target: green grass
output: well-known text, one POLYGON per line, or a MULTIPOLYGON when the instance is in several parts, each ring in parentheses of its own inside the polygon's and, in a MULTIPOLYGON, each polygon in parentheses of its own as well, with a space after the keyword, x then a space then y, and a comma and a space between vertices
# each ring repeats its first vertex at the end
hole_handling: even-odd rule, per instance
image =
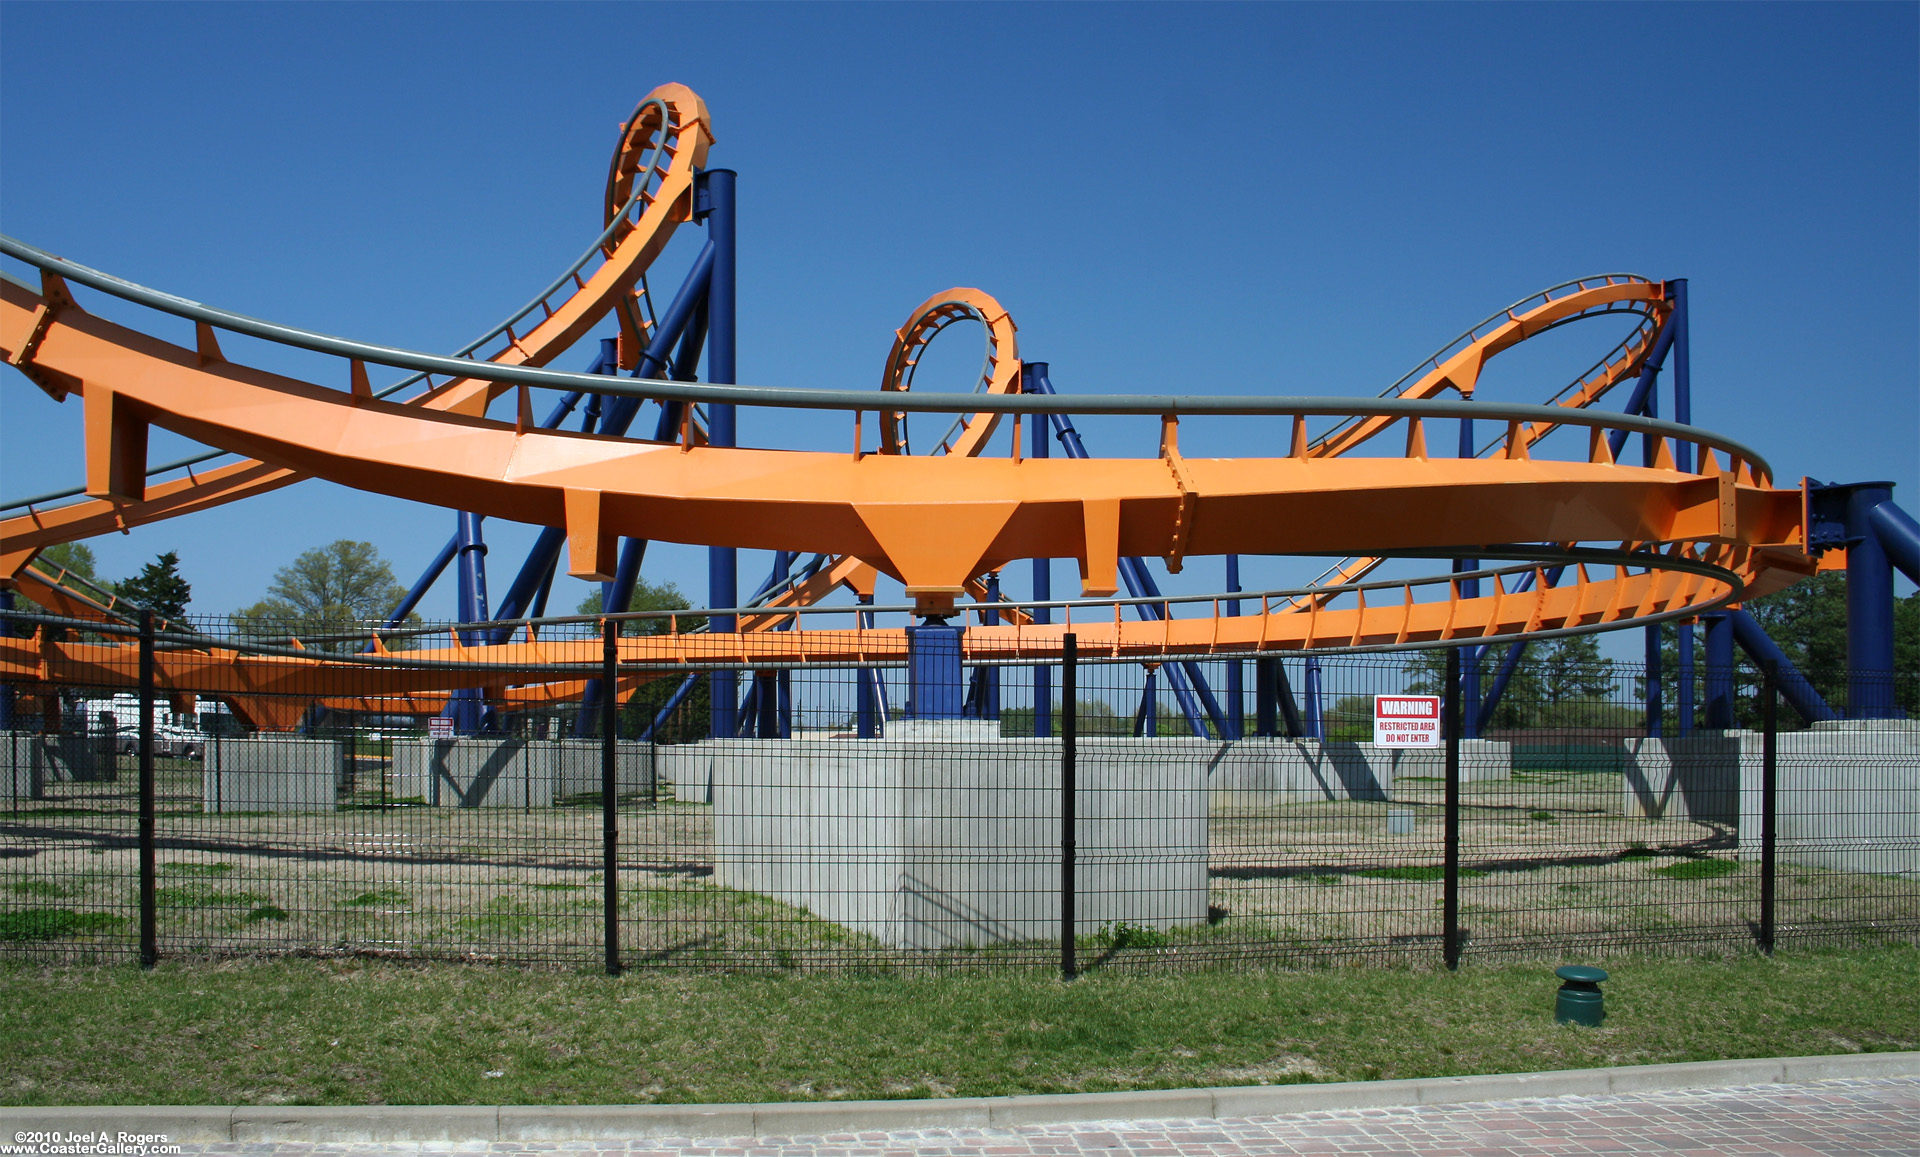
POLYGON ((265 903, 269 897, 246 891, 227 891, 205 883, 194 882, 177 886, 157 888, 155 892, 156 906, 163 908, 195 908, 247 906, 265 903))
POLYGON ((410 904, 410 897, 399 889, 383 888, 361 893, 340 903, 344 906, 366 907, 403 906, 410 904))
POLYGON ((1554 1025, 1552 962, 1469 964, 1459 972, 1382 967, 1147 975, 1097 973, 1065 985, 1044 971, 749 975, 632 972, 622 977, 451 964, 415 965, 353 959, 166 962, 149 974, 131 966, 0 967, 0 1054, 10 1059, 0 1101, 8 1104, 583 1103, 743 1101, 1029 1093, 1428 1076, 1920 1047, 1910 994, 1920 985, 1920 949, 1896 945, 1861 950, 1704 958, 1633 956, 1606 957, 1608 1020, 1599 1030, 1554 1025))
POLYGON ((32 896, 47 898, 59 898, 70 894, 68 889, 49 881, 36 879, 16 882, 9 885, 9 890, 17 895, 32 896))
POLYGON ((1738 865, 1733 861, 1715 858, 1702 858, 1685 860, 1651 869, 1654 874, 1677 879, 1704 879, 1715 878, 1731 874, 1738 870, 1738 865))
POLYGON ((156 867, 157 874, 166 875, 207 876, 221 876, 234 870, 233 865, 222 862, 215 863, 182 862, 161 864, 156 867))
MULTIPOLYGON (((1421 882, 1439 881, 1445 879, 1445 868, 1438 865, 1416 865, 1355 870, 1352 875, 1363 877, 1390 880, 1421 882)), ((1486 877, 1487 871, 1462 867, 1458 870, 1461 878, 1486 877)))
POLYGON ((38 941, 106 932, 126 922, 124 917, 98 912, 81 912, 60 908, 18 909, 0 913, 0 941, 38 941))

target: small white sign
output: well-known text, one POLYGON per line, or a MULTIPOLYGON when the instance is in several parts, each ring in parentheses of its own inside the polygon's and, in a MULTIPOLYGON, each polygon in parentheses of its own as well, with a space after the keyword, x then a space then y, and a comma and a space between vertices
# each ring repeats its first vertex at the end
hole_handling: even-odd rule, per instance
POLYGON ((1437 696, 1397 695, 1377 695, 1374 701, 1374 745, 1393 747, 1436 747, 1441 745, 1440 715, 1441 699, 1437 696))
POLYGON ((454 739, 454 724, 451 718, 443 716, 437 716, 429 719, 428 724, 428 733, 430 738, 437 739, 454 739))

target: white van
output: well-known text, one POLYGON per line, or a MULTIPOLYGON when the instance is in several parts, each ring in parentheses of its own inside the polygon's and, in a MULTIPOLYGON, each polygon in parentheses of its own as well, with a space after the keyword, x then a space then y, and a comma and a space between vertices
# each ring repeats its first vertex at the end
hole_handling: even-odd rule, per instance
MULTIPOLYGON (((116 750, 121 754, 136 754, 138 749, 140 717, 140 703, 138 694, 120 693, 109 699, 83 701, 78 708, 89 732, 113 732, 116 736, 116 750)), ((194 715, 170 713, 157 701, 154 716, 154 752, 155 756, 194 759, 204 756, 207 740, 194 715)))

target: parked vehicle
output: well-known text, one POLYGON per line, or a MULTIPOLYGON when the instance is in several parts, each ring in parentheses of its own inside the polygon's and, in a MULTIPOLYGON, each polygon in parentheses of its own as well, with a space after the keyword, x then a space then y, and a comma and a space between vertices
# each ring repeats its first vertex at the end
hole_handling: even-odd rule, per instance
MULTIPOLYGON (((115 750, 122 755, 138 754, 140 716, 138 695, 122 693, 110 699, 84 701, 78 707, 89 731, 115 735, 115 750)), ((154 753, 156 757, 196 759, 203 757, 208 737, 199 727, 194 716, 156 711, 154 722, 154 753)))

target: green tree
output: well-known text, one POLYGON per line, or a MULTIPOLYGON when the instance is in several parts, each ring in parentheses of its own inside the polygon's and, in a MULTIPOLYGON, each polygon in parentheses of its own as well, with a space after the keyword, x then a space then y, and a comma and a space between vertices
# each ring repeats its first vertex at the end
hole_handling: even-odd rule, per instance
POLYGON ((119 596, 151 611, 157 619, 178 620, 183 615, 191 597, 191 587, 180 575, 178 569, 179 558, 176 552, 161 553, 154 562, 146 564, 138 574, 117 584, 116 592, 119 596))
POLYGON ((236 630, 255 637, 349 633, 362 629, 367 623, 383 620, 406 593, 372 543, 341 540, 303 552, 291 563, 279 569, 264 599, 231 615, 236 630))
POLYGON ((1537 684, 1540 707, 1538 724, 1563 727, 1593 724, 1597 709, 1615 699, 1617 689, 1612 661, 1601 656, 1597 637, 1592 634, 1558 638, 1530 646, 1526 662, 1537 684))
POLYGON ((34 560, 33 566, 45 573, 56 576, 63 570, 90 581, 100 582, 96 572, 97 561, 93 550, 83 542, 56 543, 39 551, 34 560))
MULTIPOLYGON (((626 611, 674 611, 691 609, 692 605, 674 583, 651 584, 643 577, 639 577, 626 607, 626 611)), ((621 634, 628 636, 666 634, 672 629, 682 634, 705 629, 709 620, 703 615, 685 615, 671 621, 665 618, 630 620, 622 622, 621 634)), ((581 602, 575 612, 580 615, 593 616, 603 614, 603 593, 597 585, 581 602)))
MULTIPOLYGON (((1489 723, 1489 729, 1519 729, 1536 725, 1542 702, 1542 691, 1537 656, 1527 652, 1516 667, 1489 723)), ((1412 694, 1439 695, 1444 693, 1446 650, 1426 650, 1413 653, 1405 668, 1408 677, 1406 691, 1412 694)), ((1482 697, 1490 691, 1510 648, 1506 644, 1491 646, 1481 664, 1480 688, 1482 697)))
MULTIPOLYGON (((1846 579, 1844 572, 1831 571, 1812 576, 1783 591, 1751 601, 1744 607, 1831 705, 1840 710, 1847 702, 1846 579)), ((1912 714, 1920 709, 1920 638, 1920 591, 1894 602, 1895 671, 1906 676, 1897 680, 1896 695, 1900 705, 1912 714)), ((1755 668, 1743 652, 1737 660, 1751 671, 1755 668)))

